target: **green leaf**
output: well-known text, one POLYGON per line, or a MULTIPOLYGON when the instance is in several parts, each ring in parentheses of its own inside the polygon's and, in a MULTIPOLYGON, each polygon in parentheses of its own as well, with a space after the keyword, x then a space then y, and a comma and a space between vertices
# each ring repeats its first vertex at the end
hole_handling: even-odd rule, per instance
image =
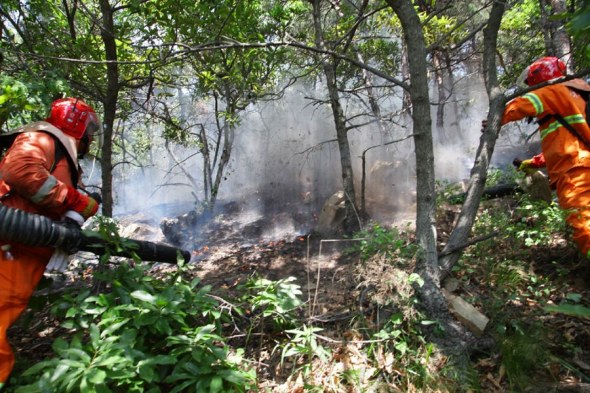
POLYGON ((105 371, 94 368, 92 368, 86 373, 86 377, 90 383, 95 384, 93 385, 102 384, 105 380, 107 375, 105 371))
POLYGON ((166 365, 175 364, 177 363, 177 359, 175 357, 166 355, 157 355, 141 361, 138 363, 138 367, 144 364, 155 365, 166 365))
POLYGON ((142 301, 147 302, 152 304, 156 302, 156 297, 145 291, 141 290, 136 290, 138 291, 133 291, 131 294, 132 297, 142 301))
POLYGON ((70 318, 76 316, 80 311, 79 309, 75 308, 72 307, 71 309, 70 307, 66 313, 66 318, 70 318))
POLYGON ((91 324, 89 330, 89 334, 93 347, 96 348, 96 346, 94 346, 100 342, 100 332, 98 328, 95 324, 91 324))
POLYGON ((62 359, 61 362, 62 364, 66 365, 71 368, 76 369, 85 369, 87 365, 87 363, 84 363, 77 361, 69 359, 62 359))
POLYGON ((187 391, 189 390, 184 390, 196 384, 194 380, 189 380, 179 385, 175 385, 175 386, 171 391, 170 393, 177 393, 187 391))
POLYGON ((110 393, 112 392, 108 387, 103 384, 99 384, 101 385, 94 386, 95 392, 96 393, 110 393))
POLYGON ((129 322, 129 319, 124 319, 124 320, 108 325, 106 329, 105 328, 101 334, 101 337, 107 337, 111 335, 120 328, 129 322))
POLYGON ((64 375, 69 371, 70 367, 66 365, 62 364, 59 364, 55 369, 51 377, 50 382, 54 383, 57 381, 64 375))
POLYGON ((84 377, 83 377, 80 384, 80 392, 83 393, 94 393, 94 389, 88 384, 88 380, 84 377))
POLYGON ((234 370, 221 370, 217 372, 223 379, 229 382, 234 384, 239 385, 244 383, 244 377, 242 373, 234 370))
POLYGON ((151 382, 155 380, 156 376, 156 372, 155 374, 154 369, 151 365, 143 365, 138 367, 139 371, 139 375, 147 382, 151 382))
POLYGON ((183 368, 194 376, 201 375, 202 373, 201 369, 195 364, 193 363, 186 363, 183 367, 183 368))
POLYGON ((27 376, 36 374, 42 370, 46 368, 54 367, 55 361, 49 360, 51 361, 46 361, 40 362, 34 365, 28 369, 22 375, 27 376))
POLYGON ((220 392, 223 388, 223 379, 219 376, 215 376, 211 379, 210 386, 210 393, 215 393, 220 392))
POLYGON ((95 365, 98 367, 103 367, 108 368, 115 365, 120 364, 125 359, 119 356, 110 356, 105 359, 96 362, 95 365))
POLYGON ((395 344, 395 348, 403 355, 405 354, 408 348, 408 346, 406 342, 404 341, 398 342, 400 343, 395 344))
POLYGON ((91 362, 92 358, 91 357, 88 353, 81 349, 77 348, 70 348, 63 352, 70 357, 79 359, 87 364, 91 362))

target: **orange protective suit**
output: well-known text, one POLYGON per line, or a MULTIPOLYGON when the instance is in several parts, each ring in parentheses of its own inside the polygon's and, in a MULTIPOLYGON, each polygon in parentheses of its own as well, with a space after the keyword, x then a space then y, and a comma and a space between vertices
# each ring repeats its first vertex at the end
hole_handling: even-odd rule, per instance
MULTIPOLYGON (((39 122, 18 135, 13 144, 0 163, 0 200, 3 205, 46 216, 57 221, 68 210, 64 202, 67 192, 67 186, 74 186, 78 176, 76 156, 72 157, 71 147, 76 145, 76 140, 45 122, 39 122), (68 146, 68 153, 60 158, 56 164, 55 146, 58 142, 50 133, 55 135, 59 133, 59 139, 66 142, 68 146), (46 131, 40 133, 39 128, 46 131)), ((15 362, 15 357, 7 338, 7 330, 16 320, 25 309, 32 294, 39 281, 54 250, 50 248, 32 247, 12 242, 9 252, 12 258, 6 252, 0 252, 0 391, 9 377, 15 362)))
MULTIPOLYGON (((572 87, 581 90, 590 91, 590 85, 581 79, 573 80, 543 87, 510 101, 505 108, 502 124, 532 116, 545 120, 540 123, 541 148, 552 187, 556 189, 560 206, 567 211, 572 212, 567 216, 567 221, 574 231, 574 239, 583 255, 589 256, 590 246, 590 150, 582 141, 551 115, 560 114, 585 140, 590 141, 590 128, 587 123, 585 114, 586 102, 572 87)), ((539 163, 542 158, 538 157, 539 163)))

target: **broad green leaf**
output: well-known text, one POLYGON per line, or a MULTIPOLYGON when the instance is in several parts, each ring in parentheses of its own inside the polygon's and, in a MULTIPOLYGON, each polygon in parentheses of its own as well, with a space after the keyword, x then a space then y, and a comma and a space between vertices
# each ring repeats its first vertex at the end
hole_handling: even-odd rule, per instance
POLYGON ((223 390, 223 379, 219 376, 215 376, 211 379, 209 392, 212 393, 217 393, 223 390))
POLYGON ((139 290, 137 291, 133 291, 131 294, 132 297, 148 303, 155 303, 156 299, 156 297, 145 291, 139 290))
POLYGON ((105 381, 107 375, 105 371, 94 368, 92 368, 86 373, 86 377, 88 381, 94 385, 101 384, 105 381))

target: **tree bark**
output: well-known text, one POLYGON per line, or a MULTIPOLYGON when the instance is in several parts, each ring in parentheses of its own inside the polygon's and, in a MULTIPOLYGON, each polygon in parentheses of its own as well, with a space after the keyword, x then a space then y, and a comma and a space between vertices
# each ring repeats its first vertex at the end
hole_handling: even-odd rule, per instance
MULTIPOLYGON (((345 120, 345 116, 340 101, 336 76, 336 67, 333 61, 328 56, 322 56, 321 61, 322 69, 326 78, 326 83, 328 91, 330 103, 334 119, 340 156, 341 169, 342 173, 343 188, 345 195, 345 216, 343 229, 346 234, 351 234, 360 228, 356 205, 356 198, 354 186, 354 181, 350 148, 345 120)), ((323 34, 323 28, 321 22, 321 0, 313 0, 313 15, 316 45, 319 49, 326 50, 323 34)))
MULTIPOLYGON (((487 172, 501 125, 501 121, 505 104, 505 98, 499 86, 496 64, 496 52, 498 31, 505 9, 505 2, 494 2, 490 14, 487 26, 484 30, 484 75, 486 88, 490 102, 489 112, 487 118, 488 124, 481 136, 474 164, 472 169, 465 200, 458 218, 457 223, 451 234, 447 243, 441 253, 443 255, 451 250, 455 249, 460 245, 466 243, 473 226, 487 177, 487 172)), ((440 263, 443 278, 447 275, 460 256, 460 251, 442 257, 440 263)))
POLYGON ((443 62, 441 59, 442 55, 440 51, 437 50, 432 53, 433 67, 434 68, 433 73, 434 79, 437 87, 438 95, 436 121, 436 126, 442 138, 446 140, 446 134, 444 128, 444 118, 446 101, 448 100, 448 96, 446 88, 444 81, 444 71, 442 66, 443 62))
POLYGON ((410 77, 410 86, 409 91, 413 109, 412 116, 414 135, 417 181, 417 206, 416 227, 417 239, 422 253, 417 264, 416 269, 426 282, 438 288, 439 280, 438 263, 436 251, 435 190, 434 161, 428 83, 427 77, 426 48, 420 20, 410 0, 399 1, 387 0, 387 2, 398 16, 401 22, 406 43, 413 43, 407 46, 410 77))
POLYGON ((415 151, 417 182, 416 186, 417 195, 416 236, 420 249, 416 263, 415 272, 420 275, 424 282, 423 286, 417 289, 421 302, 429 317, 440 322, 446 332, 445 342, 438 342, 446 353, 457 350, 461 352, 464 345, 457 345, 455 339, 461 340, 469 334, 464 333, 462 327, 456 323, 450 314, 447 302, 440 289, 438 261, 436 249, 435 192, 434 159, 432 137, 432 125, 431 121, 426 59, 427 55, 423 32, 419 18, 413 7, 411 0, 386 0, 397 15, 402 25, 404 36, 408 49, 408 61, 410 76, 410 84, 409 93, 412 105, 412 115, 415 151))
MULTIPOLYGON (((402 60, 401 69, 402 79, 405 83, 410 77, 409 74, 410 74, 409 70, 408 61, 408 52, 407 43, 402 44, 402 51, 401 62, 402 60)), ((411 112, 412 104, 410 94, 408 90, 404 89, 403 91, 402 104, 402 112, 411 112)))
MULTIPOLYGON (((215 178, 210 187, 210 195, 206 195, 209 209, 213 210, 216 202, 221 184, 225 176, 225 169, 229 163, 234 145, 235 135, 235 126, 227 119, 237 116, 238 111, 237 106, 238 97, 232 96, 231 87, 226 83, 223 87, 223 91, 219 93, 226 104, 222 114, 218 105, 218 97, 216 92, 215 116, 217 131, 217 138, 215 146, 215 157, 210 164, 209 174, 212 180, 213 174, 215 172, 215 178)), ((202 146, 202 149, 208 149, 208 146, 202 146)))
POLYGON ((104 112, 103 126, 104 130, 104 140, 102 148, 101 166, 102 174, 102 214, 111 218, 113 211, 112 178, 112 143, 114 123, 116 117, 117 103, 120 86, 119 81, 119 73, 117 61, 117 53, 115 29, 113 17, 114 10, 109 3, 109 0, 99 0, 102 16, 101 37, 105 46, 105 55, 107 62, 107 86, 106 93, 103 100, 104 112))
MULTIPOLYGON (((381 109, 377 98, 374 91, 373 78, 373 74, 364 69, 362 71, 363 84, 366 89, 367 98, 371 112, 371 114, 376 120, 382 139, 387 135, 387 128, 385 123, 382 119, 381 109)), ((360 215, 363 220, 369 217, 366 207, 366 154, 368 150, 365 150, 362 155, 361 172, 360 211, 360 215)), ((364 60, 360 52, 357 52, 357 59, 364 64, 364 60)))
POLYGON ((475 349, 477 342, 472 333, 454 319, 450 313, 447 302, 440 288, 440 273, 436 249, 435 202, 435 185, 433 149, 426 59, 427 53, 421 23, 411 0, 387 0, 388 4, 398 16, 402 26, 406 43, 412 43, 408 46, 408 59, 410 74, 410 86, 409 90, 412 103, 412 115, 414 135, 417 177, 417 203, 416 236, 420 250, 417 258, 415 270, 424 280, 424 284, 417 289, 421 305, 425 310, 429 318, 435 320, 446 333, 442 336, 430 331, 429 338, 438 344, 436 345, 460 367, 468 361, 468 354, 475 349))

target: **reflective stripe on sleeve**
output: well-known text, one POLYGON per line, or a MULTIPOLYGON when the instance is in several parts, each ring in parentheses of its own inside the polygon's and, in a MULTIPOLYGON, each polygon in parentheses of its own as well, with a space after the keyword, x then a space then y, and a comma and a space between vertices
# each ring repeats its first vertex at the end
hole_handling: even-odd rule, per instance
POLYGON ((544 110, 543 104, 539 97, 536 94, 532 93, 528 93, 524 95, 523 94, 523 98, 528 99, 531 103, 536 111, 536 115, 537 115, 543 112, 544 110))
POLYGON ((39 189, 36 194, 35 194, 29 199, 34 203, 39 203, 45 199, 49 194, 53 188, 57 185, 58 182, 56 178, 52 175, 51 174, 39 189))
POLYGON ((586 120, 582 114, 577 114, 573 115, 567 116, 563 119, 565 119, 567 123, 572 124, 577 124, 584 123, 586 120))

